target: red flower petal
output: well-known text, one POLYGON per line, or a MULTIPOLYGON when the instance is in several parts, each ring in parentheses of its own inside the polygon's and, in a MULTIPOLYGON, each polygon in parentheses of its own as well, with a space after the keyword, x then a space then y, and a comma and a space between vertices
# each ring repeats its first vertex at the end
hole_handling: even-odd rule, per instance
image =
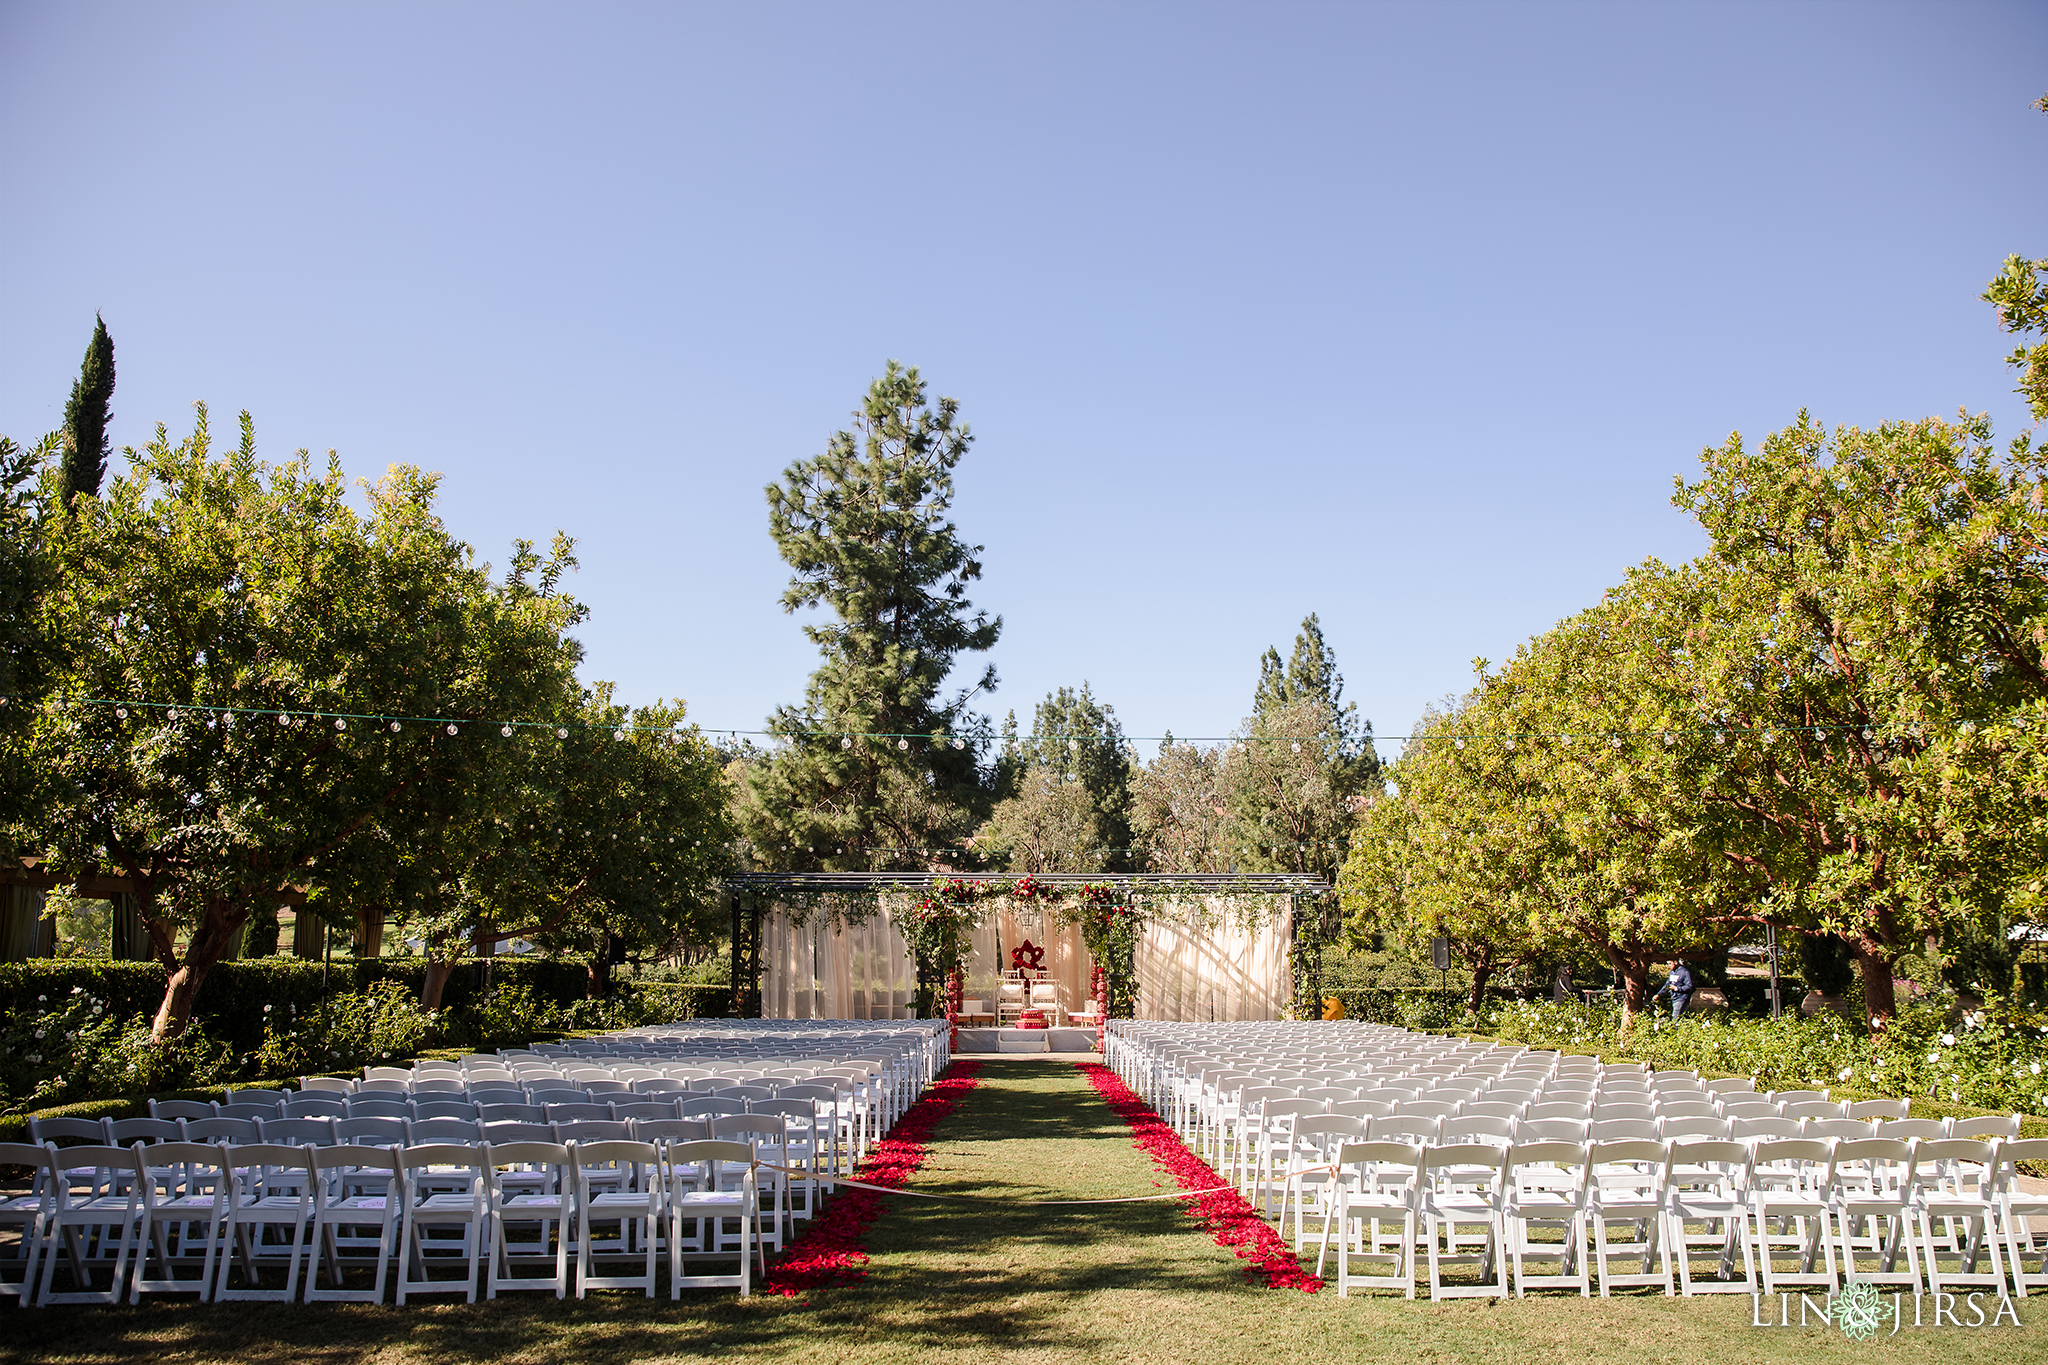
MULTIPOLYGON (((1210 1230, 1219 1246, 1236 1247, 1238 1256, 1254 1263, 1245 1270, 1246 1278, 1273 1288, 1292 1288, 1313 1294, 1323 1287, 1321 1279, 1303 1270, 1293 1250, 1240 1194, 1229 1188, 1185 1201, 1189 1213, 1210 1230)), ((1228 1183, 1182 1143, 1177 1134, 1108 1068, 1098 1063, 1078 1063, 1080 1069, 1109 1106, 1131 1126, 1134 1143, 1184 1189, 1211 1189, 1228 1183)))

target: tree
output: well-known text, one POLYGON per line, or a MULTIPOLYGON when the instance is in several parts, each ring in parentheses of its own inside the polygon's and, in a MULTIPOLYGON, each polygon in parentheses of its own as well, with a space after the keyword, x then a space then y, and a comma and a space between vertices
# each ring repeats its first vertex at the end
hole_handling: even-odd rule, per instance
POLYGON ((106 431, 111 416, 110 405, 115 386, 114 346, 102 319, 96 316, 95 328, 65 408, 63 430, 63 456, 58 485, 58 506, 68 512, 76 495, 97 497, 104 478, 110 449, 106 431))
MULTIPOLYGON (((1243 870, 1308 872, 1331 877, 1342 863, 1342 844, 1368 791, 1367 764, 1344 750, 1339 717, 1321 696, 1310 694, 1270 708, 1246 720, 1223 756, 1220 785, 1227 816, 1223 839, 1243 870)), ((1377 786, 1377 758, 1370 758, 1371 785, 1377 786)))
MULTIPOLYGON (((316 475, 304 453, 278 467, 260 462, 246 413, 239 449, 215 457, 203 406, 192 436, 174 447, 163 430, 98 499, 77 502, 52 536, 59 583, 44 611, 70 648, 50 700, 37 709, 28 755, 48 773, 53 794, 24 834, 72 878, 106 869, 134 886, 154 951, 171 976, 154 1028, 158 1038, 181 1031, 201 983, 256 909, 303 885, 374 881, 452 794, 479 790, 503 718, 547 713, 572 682, 579 649, 565 632, 582 614, 573 600, 536 588, 521 567, 499 584, 433 515, 434 477, 400 466, 366 489, 368 514, 353 512, 337 462, 316 475), (64 697, 126 700, 122 706, 69 704, 64 697), (432 725, 383 717, 452 717, 432 725)), ((559 537, 553 567, 540 575, 548 583, 570 551, 559 537)))
POLYGON ((1017 738, 1014 714, 1005 722, 1003 747, 997 758, 995 788, 1001 798, 976 839, 977 849, 1007 856, 1026 849, 1034 867, 1011 862, 1011 871, 1127 870, 1132 840, 1130 817, 1131 751, 1112 707, 1097 701, 1086 683, 1077 691, 1063 686, 1037 705, 1032 735, 1017 738), (1043 841, 1057 837, 1070 842, 1054 845, 1043 841))
POLYGON ((971 607, 965 589, 981 575, 980 547, 967 544, 948 515, 954 496, 953 473, 972 441, 952 398, 930 405, 919 373, 890 362, 854 418, 853 430, 834 434, 822 456, 793 463, 768 491, 771 534, 795 574, 781 601, 786 612, 824 607, 831 619, 804 629, 823 657, 799 706, 779 708, 768 724, 779 748, 745 767, 740 820, 758 861, 784 867, 914 867, 928 864, 926 849, 962 843, 987 809, 987 787, 978 763, 989 739, 986 721, 965 711, 970 696, 996 687, 994 666, 985 667, 976 686, 942 700, 940 690, 961 656, 988 651, 999 638, 1001 621, 971 607))
POLYGON ((1703 819, 1697 795, 1721 761, 1694 723, 1695 679, 1690 675, 1701 604, 1714 598, 1720 585, 1693 572, 1673 573, 1653 561, 1638 568, 1599 605, 1573 616, 1523 647, 1507 667, 1481 680, 1498 731, 1479 742, 1483 751, 1498 744, 1502 779, 1526 784, 1532 798, 1524 807, 1543 859, 1530 925, 1540 939, 1575 936, 1612 968, 1621 984, 1625 1024, 1648 1004, 1649 973, 1656 962, 1671 955, 1702 956, 1723 947, 1754 922, 1753 902, 1762 888, 1751 870, 1729 864, 1703 819))
MULTIPOLYGON (((25 747, 36 709, 46 691, 59 644, 51 634, 41 604, 54 579, 36 480, 58 442, 54 435, 27 449, 0 436, 0 830, 26 815, 33 805, 37 766, 27 761, 25 747)), ((0 853, 14 852, 0 843, 0 853)))
POLYGON ((1061 776, 1049 766, 1034 766, 1026 770, 1015 794, 999 802, 974 839, 975 850, 1013 873, 1103 872, 1112 859, 1102 816, 1088 789, 1077 779, 1061 776))
POLYGON ((1269 647, 1261 661, 1261 674, 1254 696, 1254 715, 1264 715, 1301 700, 1318 699, 1333 717, 1334 760, 1351 770, 1338 779, 1348 789, 1358 789, 1370 782, 1380 767, 1373 744, 1371 723, 1359 717, 1356 704, 1343 702, 1344 680, 1337 668, 1335 654, 1322 633, 1318 616, 1313 612, 1304 619, 1290 659, 1284 666, 1276 649, 1269 647))
POLYGON ((1737 437, 1704 455, 1701 481, 1680 487, 1674 501, 1696 515, 1714 540, 1707 560, 1722 586, 1700 602, 1701 719, 1729 742, 1720 780, 1703 790, 1728 856, 1769 881, 1771 917, 1804 930, 1842 936, 1856 957, 1870 1019, 1880 1026, 1894 1011, 1893 979, 1900 959, 2012 909, 2037 905, 2048 852, 2048 813, 2039 796, 2048 764, 2039 730, 2048 717, 2048 463, 2024 435, 1999 453, 1983 416, 1827 430, 1805 415, 1751 451, 1737 437))
POLYGON ((1131 791, 1136 869, 1172 873, 1216 873, 1228 871, 1231 861, 1225 847, 1226 812, 1222 787, 1222 756, 1218 749, 1174 742, 1169 734, 1152 761, 1134 774, 1131 791))
POLYGON ((464 956, 494 953, 497 944, 519 937, 588 957, 592 998, 608 995, 614 948, 660 945, 712 932, 731 831, 717 753, 693 730, 683 729, 683 707, 661 703, 635 711, 612 702, 610 685, 600 684, 548 724, 521 728, 509 742, 494 747, 468 787, 447 793, 430 813, 431 825, 403 841, 397 873, 382 893, 422 945, 429 964, 421 1003, 437 1009, 445 980, 464 956))
POLYGON ((1471 974, 1468 1009, 1476 1014, 1494 977, 1539 955, 1545 946, 1530 927, 1542 906, 1556 844, 1540 816, 1540 799, 1499 739, 1497 722, 1482 688, 1454 712, 1427 716, 1394 772, 1394 782, 1361 813, 1337 885, 1350 936, 1356 941, 1380 935, 1415 943, 1424 937, 1447 937, 1471 974))
MULTIPOLYGON (((2048 259, 2029 259, 2016 254, 2008 257, 1999 276, 1989 284, 1982 298, 1996 306, 2001 328, 2023 338, 2030 333, 2044 334, 2044 339, 2030 346, 2022 343, 2007 360, 2021 375, 2017 392, 2026 399, 2035 420, 2048 420, 2048 259)), ((2048 114, 2048 94, 2035 101, 2036 108, 2048 114)))

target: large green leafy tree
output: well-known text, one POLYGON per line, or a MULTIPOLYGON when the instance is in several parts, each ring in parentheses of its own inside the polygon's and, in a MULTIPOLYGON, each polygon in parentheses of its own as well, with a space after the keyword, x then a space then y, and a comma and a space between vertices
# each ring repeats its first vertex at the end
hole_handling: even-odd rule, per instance
POLYGON ((1233 865, 1224 837, 1228 816, 1222 787, 1224 757, 1218 748, 1176 743, 1168 735, 1152 761, 1134 773, 1132 784, 1132 820, 1137 870, 1174 873, 1221 873, 1233 865))
POLYGON ((58 505, 68 511, 75 495, 98 496, 106 471, 110 445, 106 432, 111 416, 110 405, 115 386, 114 347, 103 320, 99 317, 65 408, 62 432, 63 455, 58 482, 58 505))
POLYGON ((961 845, 986 813, 988 787, 978 764, 988 739, 986 722, 965 710, 970 696, 996 687, 994 666, 984 667, 976 686, 943 698, 945 681, 962 658, 994 647, 1002 622, 973 607, 965 591, 981 574, 979 547, 966 542, 951 519, 955 471, 972 439, 952 398, 930 403, 920 374, 892 362, 871 387, 851 429, 834 434, 822 455, 793 463, 767 491, 771 532, 794 577, 782 600, 785 610, 823 609, 828 619, 804 629, 823 656, 800 705, 780 708, 768 723, 778 748, 743 768, 742 828, 761 863, 784 867, 892 868, 928 865, 928 849, 961 845))
MULTIPOLYGON (((2007 258, 2000 275, 1989 284, 1983 298, 1997 307, 2001 327, 2019 337, 2038 336, 2032 344, 2021 343, 2010 355, 2007 362, 2021 373, 2017 392, 2026 399, 2035 420, 2048 420, 2048 259, 2031 259, 2015 254, 2007 258)), ((2034 103, 2041 112, 2048 113, 2048 94, 2034 103)))
POLYGON ((1855 954, 1873 1021, 1891 1016, 1899 960, 1949 936, 1968 936, 2012 907, 2038 906, 2045 853, 2043 723, 2048 721, 2048 466, 2024 435, 1999 452, 1985 418, 1932 419, 1829 431, 1805 416, 1750 451, 1738 438, 1705 454, 1703 477, 1676 495, 1714 537, 1708 561, 1722 586, 1701 602, 1701 718, 1727 740, 1722 775, 1703 790, 1728 855, 1769 880, 1771 916, 1797 928, 1840 936, 1855 954))
MULTIPOLYGON (((55 578, 47 551, 46 527, 36 481, 58 439, 53 436, 28 449, 0 436, 0 829, 23 817, 31 807, 36 783, 36 766, 28 762, 24 745, 32 729, 35 708, 47 688, 57 648, 40 604, 55 578)), ((14 852, 0 844, 0 854, 14 852)))
POLYGON ((1546 945, 1531 929, 1545 907, 1544 893, 1558 849, 1556 830, 1541 819, 1541 795, 1501 738, 1488 693, 1482 688, 1454 712, 1427 717, 1392 773, 1387 794, 1372 801, 1360 816, 1337 884, 1349 929, 1355 941, 1379 936, 1418 945, 1423 937, 1447 937, 1472 975, 1468 1008, 1478 1011, 1491 980, 1542 953, 1546 945))
POLYGON ((429 959, 422 1003, 434 1009, 448 976, 465 956, 490 953, 507 939, 522 938, 587 956, 593 996, 607 992, 612 949, 661 949, 682 938, 715 935, 718 891, 732 834, 717 754, 697 733, 684 728, 681 704, 632 709, 612 702, 609 685, 599 685, 545 724, 521 726, 490 749, 467 791, 447 795, 425 813, 432 824, 403 840, 386 886, 358 888, 357 895, 380 894, 429 959))
POLYGON ((71 646, 49 700, 37 710, 28 756, 49 775, 53 794, 23 835, 73 877, 103 871, 132 879, 155 953, 172 974, 155 1026, 159 1037, 181 1030, 209 968, 231 948, 251 913, 297 885, 365 880, 397 858, 450 794, 480 790, 501 717, 548 713, 573 678, 575 603, 516 583, 496 583, 433 514, 435 478, 401 466, 367 489, 368 513, 353 511, 337 464, 317 474, 304 455, 276 467, 259 460, 246 413, 238 449, 216 455, 203 407, 194 434, 174 447, 163 431, 96 500, 78 502, 52 539, 60 586, 44 599, 55 629, 71 646), (455 725, 373 723, 364 716, 457 717, 455 725))

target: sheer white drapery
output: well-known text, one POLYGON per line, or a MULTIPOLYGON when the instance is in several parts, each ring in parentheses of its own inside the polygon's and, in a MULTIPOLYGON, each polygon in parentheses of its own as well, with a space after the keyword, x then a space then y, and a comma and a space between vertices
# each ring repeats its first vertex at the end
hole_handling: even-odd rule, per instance
MULTIPOLYGON (((1150 908, 1136 956, 1139 1019, 1225 1021, 1279 1019, 1291 998, 1290 919, 1278 906, 1244 917, 1231 897, 1218 896, 1168 907, 1150 908)), ((843 925, 827 905, 819 905, 800 923, 780 904, 765 913, 762 921, 763 1014, 773 1018, 887 1019, 912 1017, 916 1004, 916 965, 892 918, 903 898, 883 896, 880 910, 854 925, 843 925)), ((992 1002, 997 978, 1011 965, 1011 951, 1027 940, 1045 949, 1044 967, 1068 1012, 1087 1001, 1094 965, 1077 927, 1056 927, 1052 912, 1031 905, 997 902, 973 929, 964 996, 992 1002)))
POLYGON ((846 924, 825 905, 816 906, 800 922, 787 905, 776 904, 762 916, 763 1015, 770 1018, 865 1019, 898 1019, 914 1017, 916 1005, 916 967, 905 940, 892 921, 890 898, 884 897, 879 911, 853 924, 846 924))

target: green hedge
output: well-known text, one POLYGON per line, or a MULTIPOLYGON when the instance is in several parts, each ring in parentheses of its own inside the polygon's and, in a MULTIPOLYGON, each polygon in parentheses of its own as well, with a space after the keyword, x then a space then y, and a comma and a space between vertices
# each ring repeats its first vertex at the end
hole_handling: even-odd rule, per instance
POLYGON ((637 993, 646 1000, 674 1007, 673 1019, 732 1018, 730 986, 657 981, 653 982, 619 982, 621 987, 637 993))
MULTIPOLYGON (((275 1013, 316 1009, 322 995, 322 963, 288 958, 218 962, 201 985, 194 1012, 210 1035, 247 1052, 262 1046, 266 1004, 275 1013)), ((52 959, 0 965, 0 1011, 30 1012, 53 1005, 76 987, 105 1001, 116 1016, 155 1014, 167 987, 167 973, 159 963, 52 959)), ((584 998, 588 974, 582 962, 556 959, 498 959, 490 964, 493 984, 525 986, 545 1003, 563 1006, 584 998)), ((424 982, 426 963, 418 958, 347 959, 332 964, 329 989, 335 993, 360 992, 375 982, 396 980, 417 994, 424 982)), ((443 1005, 459 1019, 480 991, 481 963, 462 962, 444 987, 443 1005)))
MULTIPOLYGON (((1325 999, 1333 996, 1343 1002, 1345 1017, 1369 1022, 1433 1029, 1452 1029, 1466 1016, 1469 993, 1468 988, 1425 986, 1374 986, 1340 988, 1323 992, 1325 999)), ((1525 993, 1509 988, 1488 988, 1484 1000, 1495 1003, 1525 998, 1525 993)))

